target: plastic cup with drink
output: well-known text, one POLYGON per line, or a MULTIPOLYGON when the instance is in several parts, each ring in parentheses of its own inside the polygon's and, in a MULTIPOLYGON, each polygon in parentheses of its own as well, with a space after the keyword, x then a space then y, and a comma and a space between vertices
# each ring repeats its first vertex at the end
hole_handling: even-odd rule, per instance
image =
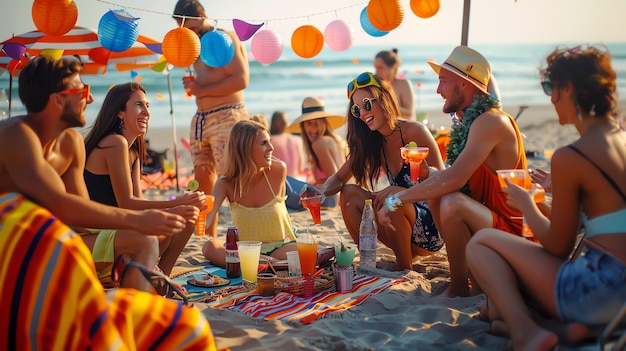
POLYGON ((318 244, 311 235, 306 235, 297 238, 297 249, 302 273, 305 277, 308 275, 313 275, 316 270, 317 256, 317 252, 318 244))
MULTIPOLYGON (((195 81, 195 77, 192 71, 190 70, 188 70, 186 75, 182 77, 183 83, 188 82, 195 81)), ((186 88, 186 92, 187 96, 192 96, 190 89, 186 88)))
POLYGON ((242 279, 253 283, 257 281, 258 266, 259 266, 260 251, 262 242, 260 241, 238 241, 238 248, 240 263, 242 279))

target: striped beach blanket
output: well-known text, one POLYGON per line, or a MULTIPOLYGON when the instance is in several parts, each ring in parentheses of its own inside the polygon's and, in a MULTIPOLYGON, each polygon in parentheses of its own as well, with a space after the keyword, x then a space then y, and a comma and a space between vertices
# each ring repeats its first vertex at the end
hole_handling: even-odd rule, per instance
POLYGON ((174 301, 150 294, 129 289, 116 289, 106 293, 97 278, 91 253, 80 238, 48 211, 16 193, 3 193, 0 197, 0 350, 216 350, 215 342, 208 323, 197 309, 185 307, 174 301))
POLYGON ((207 304, 213 308, 237 311, 258 319, 273 320, 283 320, 308 324, 331 312, 346 310, 363 302, 369 297, 378 293, 395 284, 402 282, 402 279, 376 277, 372 276, 356 275, 353 280, 353 289, 349 292, 322 291, 309 298, 298 297, 292 294, 281 292, 272 297, 263 297, 253 291, 235 295, 225 299, 207 304))

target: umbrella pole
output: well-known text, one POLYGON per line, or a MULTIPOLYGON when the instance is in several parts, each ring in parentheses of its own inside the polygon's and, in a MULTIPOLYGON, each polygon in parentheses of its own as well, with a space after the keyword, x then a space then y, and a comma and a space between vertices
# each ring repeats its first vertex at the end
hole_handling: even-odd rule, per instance
POLYGON ((9 85, 8 104, 8 117, 11 117, 12 103, 12 81, 13 77, 11 73, 10 76, 9 85))
POLYGON ((469 22, 469 21, 471 1, 472 0, 464 0, 463 19, 462 26, 462 30, 461 45, 466 46, 468 45, 469 22))
POLYGON ((172 125, 173 150, 174 154, 175 177, 176 183, 176 188, 177 194, 180 190, 179 183, 179 176, 177 144, 177 138, 175 118, 173 106, 173 93, 171 76, 171 72, 168 72, 167 76, 168 78, 169 101, 170 103, 170 113, 172 125))

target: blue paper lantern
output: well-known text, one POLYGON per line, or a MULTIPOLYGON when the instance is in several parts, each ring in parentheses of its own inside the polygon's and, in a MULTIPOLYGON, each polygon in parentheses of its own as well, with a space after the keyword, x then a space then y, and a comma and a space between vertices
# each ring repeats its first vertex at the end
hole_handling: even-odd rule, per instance
POLYGON ((137 22, 138 18, 133 17, 123 9, 119 10, 111 10, 104 15, 100 20, 98 27, 98 38, 101 45, 108 50, 115 52, 122 52, 131 48, 136 41, 139 35, 138 23, 137 22))
POLYGON ((223 31, 219 30, 214 30, 204 34, 200 40, 201 46, 200 57, 205 64, 211 67, 222 67, 230 63, 234 55, 234 46, 231 37, 223 31))
POLYGON ((390 32, 388 31, 382 31, 378 29, 371 23, 367 14, 367 7, 366 7, 361 11, 360 18, 360 23, 364 31, 371 36, 376 37, 380 37, 388 34, 390 32))

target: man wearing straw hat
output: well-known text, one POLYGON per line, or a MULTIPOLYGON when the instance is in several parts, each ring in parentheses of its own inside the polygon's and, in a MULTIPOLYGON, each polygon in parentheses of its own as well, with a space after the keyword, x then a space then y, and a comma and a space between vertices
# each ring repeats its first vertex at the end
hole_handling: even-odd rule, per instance
MULTIPOLYGON (((427 61, 440 78, 437 91, 444 99, 443 112, 452 114, 454 124, 447 153, 449 168, 439 171, 422 166, 420 177, 427 179, 413 187, 389 196, 378 213, 381 224, 393 227, 391 219, 393 211, 405 203, 427 200, 447 249, 451 282, 445 293, 448 296, 468 296, 470 292, 468 282, 469 274, 465 256, 465 248, 472 235, 482 228, 497 228, 521 236, 522 224, 521 213, 506 204, 506 194, 501 191, 496 173, 497 169, 527 169, 526 160, 520 132, 513 118, 500 109, 500 102, 489 94, 488 87, 491 76, 491 67, 486 58, 478 52, 466 46, 457 46, 441 66, 433 60, 427 61)), ((480 292, 474 283, 472 293, 480 292)))
MULTIPOLYGON (((244 90, 249 83, 249 67, 245 48, 234 32, 230 31, 223 31, 231 37, 234 49, 234 55, 229 63, 221 67, 210 67, 201 59, 197 59, 193 65, 195 72, 195 79, 182 82, 189 95, 196 95, 197 111, 191 122, 190 139, 190 148, 193 161, 195 178, 199 183, 199 191, 203 191, 207 194, 211 193, 218 176, 222 174, 224 153, 232 127, 237 121, 250 118, 244 103, 244 90)), ((211 25, 206 17, 204 8, 198 0, 179 0, 175 7, 173 16, 179 25, 188 28, 193 31, 200 37, 213 30, 221 30, 211 25)), ((206 233, 211 236, 216 237, 217 215, 215 220, 207 225, 206 233)))

